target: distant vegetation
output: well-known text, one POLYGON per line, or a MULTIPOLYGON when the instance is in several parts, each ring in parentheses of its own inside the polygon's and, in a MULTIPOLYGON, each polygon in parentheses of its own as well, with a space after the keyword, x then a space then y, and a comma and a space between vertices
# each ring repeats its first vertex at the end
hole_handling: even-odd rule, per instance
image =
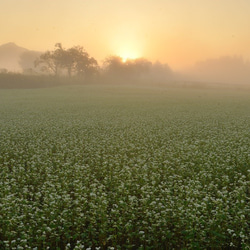
MULTIPOLYGON (((69 83, 68 79, 62 78, 56 78, 51 76, 45 75, 29 75, 17 73, 3 73, 1 74, 0 75, 0 88, 4 89, 23 88, 40 88, 57 86, 62 85, 69 84, 69 83)), ((75 83, 77 83, 76 80, 75 83)))
MULTIPOLYGON (((0 69, 0 88, 31 87, 44 87, 65 84, 82 84, 94 82, 111 83, 111 82, 122 83, 134 82, 141 83, 163 83, 174 79, 175 75, 168 65, 159 62, 153 63, 143 58, 133 59, 128 59, 127 61, 123 62, 122 58, 117 56, 110 56, 105 59, 103 65, 99 65, 96 59, 92 57, 80 46, 74 46, 67 49, 63 48, 61 44, 57 43, 55 46, 54 50, 42 53, 20 49, 22 51, 19 60, 19 64, 24 72, 20 73, 11 72, 4 68, 0 69)), ((10 44, 11 49, 17 46, 10 44)))
POLYGON ((11 42, 0 46, 0 74, 10 74, 8 81, 8 85, 1 81, 2 78, 7 79, 8 75, 1 78, 0 79, 0 88, 4 87, 12 88, 17 86, 21 87, 32 86, 24 83, 22 75, 31 76, 37 76, 36 78, 32 77, 24 77, 29 82, 34 81, 34 87, 47 85, 52 86, 68 82, 68 84, 83 84, 97 82, 103 83, 132 84, 138 83, 141 84, 163 84, 177 82, 182 82, 186 85, 190 83, 205 87, 209 84, 216 85, 221 85, 225 84, 250 86, 250 62, 239 56, 223 56, 219 58, 212 58, 201 61, 192 66, 188 69, 177 72, 167 65, 159 62, 152 62, 144 58, 128 59, 125 61, 121 57, 114 55, 108 56, 100 63, 86 51, 83 47, 78 45, 68 48, 64 48, 61 43, 55 44, 54 50, 49 50, 45 52, 33 51, 20 47, 11 42), (21 77, 19 83, 13 83, 13 74, 17 74, 21 77), (55 76, 56 78, 47 78, 48 83, 44 85, 44 76, 55 76), (42 76, 39 84, 39 76, 42 76))

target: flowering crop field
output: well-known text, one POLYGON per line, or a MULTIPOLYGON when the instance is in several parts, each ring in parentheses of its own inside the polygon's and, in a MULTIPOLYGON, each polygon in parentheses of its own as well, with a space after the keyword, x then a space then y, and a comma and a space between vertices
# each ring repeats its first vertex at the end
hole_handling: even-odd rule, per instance
POLYGON ((250 91, 241 91, 206 89, 156 88, 104 86, 72 86, 44 89, 22 90, 0 90, 0 249, 223 249, 227 248, 250 249, 250 91))

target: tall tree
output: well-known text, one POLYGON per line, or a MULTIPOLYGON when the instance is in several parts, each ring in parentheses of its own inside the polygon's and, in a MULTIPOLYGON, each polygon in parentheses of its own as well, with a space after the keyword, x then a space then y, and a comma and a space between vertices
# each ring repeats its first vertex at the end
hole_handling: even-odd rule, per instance
POLYGON ((108 74, 116 75, 120 75, 124 73, 125 64, 123 62, 121 57, 117 56, 110 56, 106 58, 104 62, 104 72, 108 74))
POLYGON ((87 77, 97 73, 98 71, 98 64, 96 60, 92 57, 90 57, 88 53, 80 46, 77 46, 73 47, 68 50, 70 55, 75 59, 75 62, 74 69, 77 75, 83 76, 87 77))
POLYGON ((68 75, 71 76, 72 74, 82 76, 88 76, 89 74, 93 74, 97 69, 98 68, 98 64, 96 60, 92 57, 90 57, 88 53, 80 46, 75 46, 73 47, 62 51, 61 64, 63 68, 67 69, 68 75))
POLYGON ((56 43, 54 51, 48 51, 41 55, 37 61, 35 62, 37 66, 39 65, 43 65, 44 69, 49 72, 53 72, 56 76, 59 72, 59 69, 67 71, 68 76, 76 75, 83 76, 88 76, 93 74, 98 71, 98 64, 96 60, 92 57, 90 57, 88 53, 80 46, 75 46, 68 49, 64 49, 60 43, 56 43))
POLYGON ((52 51, 47 51, 39 56, 35 61, 34 63, 35 67, 41 66, 41 70, 44 72, 49 73, 51 73, 55 75, 58 75, 59 71, 60 66, 61 68, 61 63, 62 51, 63 51, 62 47, 60 43, 56 43, 58 44, 55 44, 55 49, 52 51))

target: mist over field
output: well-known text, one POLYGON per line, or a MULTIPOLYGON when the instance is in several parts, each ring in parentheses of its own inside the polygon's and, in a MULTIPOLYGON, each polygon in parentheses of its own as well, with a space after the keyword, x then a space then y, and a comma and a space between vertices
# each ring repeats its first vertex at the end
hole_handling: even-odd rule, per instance
MULTIPOLYGON (((177 87, 183 84, 186 86, 198 85, 201 87, 213 86, 218 85, 218 87, 225 86, 233 87, 232 85, 240 86, 244 85, 246 87, 250 86, 250 62, 239 56, 225 56, 217 58, 212 58, 202 61, 197 62, 191 67, 181 70, 176 70, 169 65, 158 61, 152 62, 145 58, 129 59, 125 60, 121 57, 115 55, 108 56, 100 63, 96 61, 96 71, 95 82, 105 83, 128 84, 142 84, 163 85, 176 84, 177 87)), ((39 85, 50 86, 42 78, 56 74, 52 70, 47 67, 37 67, 35 63, 45 52, 32 51, 18 46, 14 43, 9 43, 0 46, 0 72, 2 75, 0 78, 5 79, 0 81, 0 86, 10 88, 19 86, 22 87, 20 83, 24 77, 27 81, 29 75, 34 77, 30 77, 31 81, 40 77, 41 81, 39 85), (6 79, 9 78, 10 84, 7 84, 6 79), (7 72, 10 75, 6 76, 7 72)), ((57 74, 61 79, 53 82, 74 82, 78 84, 85 84, 89 81, 85 79, 75 81, 75 79, 67 78, 66 67, 61 66, 61 70, 57 74)), ((77 72, 72 73, 73 76, 77 76, 77 72)), ((51 63, 48 59, 47 66, 51 63)), ((55 83, 49 83, 53 86, 55 83)), ((46 79, 49 81, 49 77, 46 79)), ((32 87, 32 84, 28 86, 32 87)), ((36 86, 35 82, 34 87, 36 86)))

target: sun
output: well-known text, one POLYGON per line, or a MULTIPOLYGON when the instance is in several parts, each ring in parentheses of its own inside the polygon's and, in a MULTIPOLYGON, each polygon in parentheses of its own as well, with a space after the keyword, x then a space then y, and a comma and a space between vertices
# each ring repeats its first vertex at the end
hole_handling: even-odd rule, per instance
POLYGON ((121 57, 123 62, 125 63, 125 62, 129 60, 133 60, 140 57, 140 53, 139 50, 137 50, 135 46, 129 46, 128 44, 124 44, 126 45, 120 46, 122 47, 117 50, 117 55, 121 57))
POLYGON ((143 39, 138 35, 138 32, 136 28, 131 27, 131 25, 126 25, 119 27, 119 30, 116 32, 110 35, 108 39, 109 41, 109 48, 111 56, 112 54, 120 57, 121 58, 123 63, 124 63, 129 60, 134 60, 138 58, 144 58, 145 50, 145 39, 141 40, 143 39))
POLYGON ((128 59, 128 57, 120 57, 122 58, 122 62, 125 63, 128 59))
POLYGON ((122 59, 123 64, 124 63, 129 60, 133 60, 139 57, 138 56, 135 52, 129 52, 131 53, 127 52, 125 53, 119 53, 119 55, 122 59))

